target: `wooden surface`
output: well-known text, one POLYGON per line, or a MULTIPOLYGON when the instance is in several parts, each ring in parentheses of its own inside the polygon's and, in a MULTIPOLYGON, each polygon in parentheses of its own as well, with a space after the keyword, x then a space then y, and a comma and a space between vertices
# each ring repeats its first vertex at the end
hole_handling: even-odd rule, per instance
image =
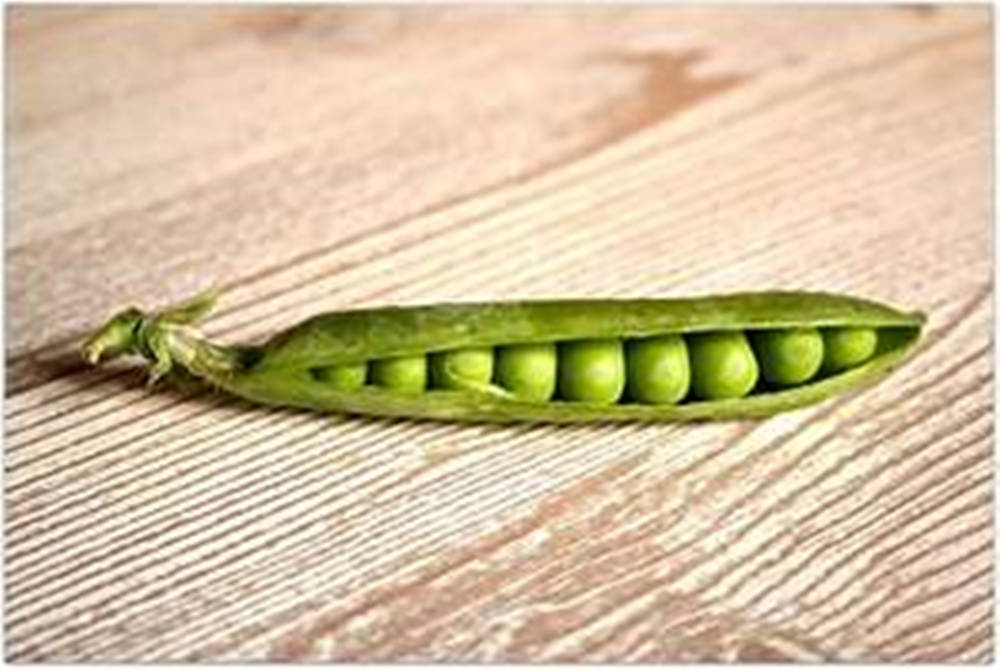
POLYGON ((20 661, 233 659, 670 661, 798 659, 986 661, 992 657, 991 12, 987 7, 747 8, 81 8, 49 6, 8 9, 8 176, 6 246, 6 654, 20 661), (929 313, 928 329, 913 360, 876 388, 765 421, 620 427, 494 427, 346 418, 264 409, 217 395, 146 391, 136 362, 84 370, 74 349, 81 337, 122 306, 160 307, 214 283, 227 289, 205 331, 221 339, 254 341, 317 312, 358 305, 559 296, 681 295, 778 287, 846 292, 929 313))

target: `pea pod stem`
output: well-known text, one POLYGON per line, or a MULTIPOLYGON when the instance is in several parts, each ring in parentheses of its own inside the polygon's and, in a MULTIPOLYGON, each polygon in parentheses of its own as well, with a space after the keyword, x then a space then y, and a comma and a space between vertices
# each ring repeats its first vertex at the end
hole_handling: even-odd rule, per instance
POLYGON ((591 300, 442 305, 347 311, 315 317, 276 335, 260 346, 226 345, 210 341, 193 326, 212 309, 216 292, 206 292, 176 306, 148 314, 133 307, 120 312, 83 344, 83 356, 92 364, 114 356, 136 353, 150 361, 150 384, 179 368, 234 395, 265 404, 358 414, 445 420, 504 422, 682 421, 766 416, 812 403, 874 381, 887 374, 903 360, 919 337, 924 316, 900 312, 884 305, 847 296, 794 292, 769 292, 686 299, 591 300), (874 356, 855 367, 790 388, 775 388, 741 397, 709 399, 673 404, 612 403, 553 399, 527 401, 493 382, 468 379, 444 365, 450 387, 410 395, 370 384, 345 390, 322 382, 311 372, 323 367, 481 347, 580 340, 641 338, 667 334, 689 334, 783 328, 840 328, 844 327, 878 328, 882 334, 874 356))
POLYGON ((100 360, 128 354, 139 354, 151 362, 149 385, 153 385, 171 371, 175 365, 180 365, 193 375, 218 384, 245 369, 247 362, 253 359, 257 352, 256 348, 221 345, 208 340, 192 325, 208 314, 215 302, 217 292, 213 289, 202 293, 185 302, 149 315, 132 306, 117 314, 83 344, 82 351, 85 360, 96 365, 100 360))

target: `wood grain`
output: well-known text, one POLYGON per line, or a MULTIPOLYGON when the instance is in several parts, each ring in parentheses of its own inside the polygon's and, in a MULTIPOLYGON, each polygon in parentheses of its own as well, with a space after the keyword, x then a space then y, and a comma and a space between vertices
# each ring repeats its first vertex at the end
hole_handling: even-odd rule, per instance
POLYGON ((744 8, 647 7, 307 8, 12 7, 7 13, 9 154, 5 432, 6 650, 13 661, 259 660, 660 662, 702 660, 989 661, 993 653, 993 523, 991 307, 991 10, 982 7, 744 8), (213 393, 146 392, 140 370, 129 362, 85 370, 74 350, 81 336, 126 303, 156 308, 214 283, 227 290, 205 330, 221 338, 254 341, 316 312, 355 305, 562 296, 678 295, 783 287, 846 292, 928 312, 930 324, 914 358, 879 387, 764 421, 658 426, 499 427, 331 417, 261 408, 213 393))

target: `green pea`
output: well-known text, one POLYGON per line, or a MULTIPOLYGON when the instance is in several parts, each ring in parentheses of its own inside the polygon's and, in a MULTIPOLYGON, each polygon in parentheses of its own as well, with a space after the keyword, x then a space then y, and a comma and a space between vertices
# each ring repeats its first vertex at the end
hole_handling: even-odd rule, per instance
POLYGON ((557 358, 557 349, 553 343, 539 343, 502 346, 497 348, 495 366, 495 382, 522 400, 541 402, 548 401, 553 396, 556 386, 557 358))
POLYGON ((781 387, 792 386, 806 382, 817 373, 823 360, 823 339, 817 328, 796 328, 753 331, 750 335, 751 343, 759 364, 761 375, 768 384, 781 387))
POLYGON ((372 383, 404 394, 420 394, 425 390, 427 383, 427 367, 426 356, 409 356, 374 360, 371 364, 371 377, 372 383))
POLYGON ((489 347, 460 349, 434 353, 429 357, 431 385, 435 388, 450 389, 460 389, 468 387, 462 382, 470 382, 476 384, 488 384, 491 380, 493 369, 493 349, 489 347))
POLYGON ((878 337, 875 329, 862 327, 839 327, 835 328, 826 328, 822 331, 825 353, 822 368, 824 372, 831 373, 838 372, 859 365, 873 356, 876 349, 878 337))
POLYGON ((721 331, 717 332, 690 335, 687 340, 689 349, 692 374, 691 384, 693 396, 705 400, 739 398, 747 395, 754 387, 758 378, 758 366, 746 337, 742 331, 721 331))
POLYGON ((653 404, 674 404, 679 402, 688 394, 691 377, 687 347, 681 335, 666 335, 627 341, 626 349, 628 397, 639 402, 653 404))
POLYGON ((335 388, 343 390, 352 390, 360 388, 365 384, 368 368, 365 362, 354 364, 348 364, 333 366, 328 366, 315 369, 313 373, 316 379, 326 383, 335 388))
POLYGON ((625 360, 622 342, 616 339, 602 340, 582 340, 560 343, 558 355, 558 389, 560 397, 569 400, 608 404, 614 404, 621 397, 625 384, 625 360))

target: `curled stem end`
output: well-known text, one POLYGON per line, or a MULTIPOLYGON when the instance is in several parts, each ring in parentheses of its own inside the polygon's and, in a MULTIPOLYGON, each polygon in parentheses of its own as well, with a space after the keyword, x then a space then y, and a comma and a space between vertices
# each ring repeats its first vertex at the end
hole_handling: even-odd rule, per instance
POLYGON ((134 351, 137 343, 136 334, 143 317, 142 312, 134 308, 130 308, 113 317, 100 329, 84 342, 82 349, 82 355, 88 363, 95 365, 101 360, 102 356, 109 358, 134 351))
POLYGON ((175 363, 194 375, 214 380, 232 373, 241 368, 242 360, 240 350, 211 343, 190 325, 202 319, 213 307, 218 291, 214 287, 186 301, 152 314, 147 314, 135 308, 130 308, 116 315, 82 344, 82 355, 89 364, 97 364, 103 359, 125 354, 139 354, 152 363, 148 385, 151 386, 174 369, 175 363))

